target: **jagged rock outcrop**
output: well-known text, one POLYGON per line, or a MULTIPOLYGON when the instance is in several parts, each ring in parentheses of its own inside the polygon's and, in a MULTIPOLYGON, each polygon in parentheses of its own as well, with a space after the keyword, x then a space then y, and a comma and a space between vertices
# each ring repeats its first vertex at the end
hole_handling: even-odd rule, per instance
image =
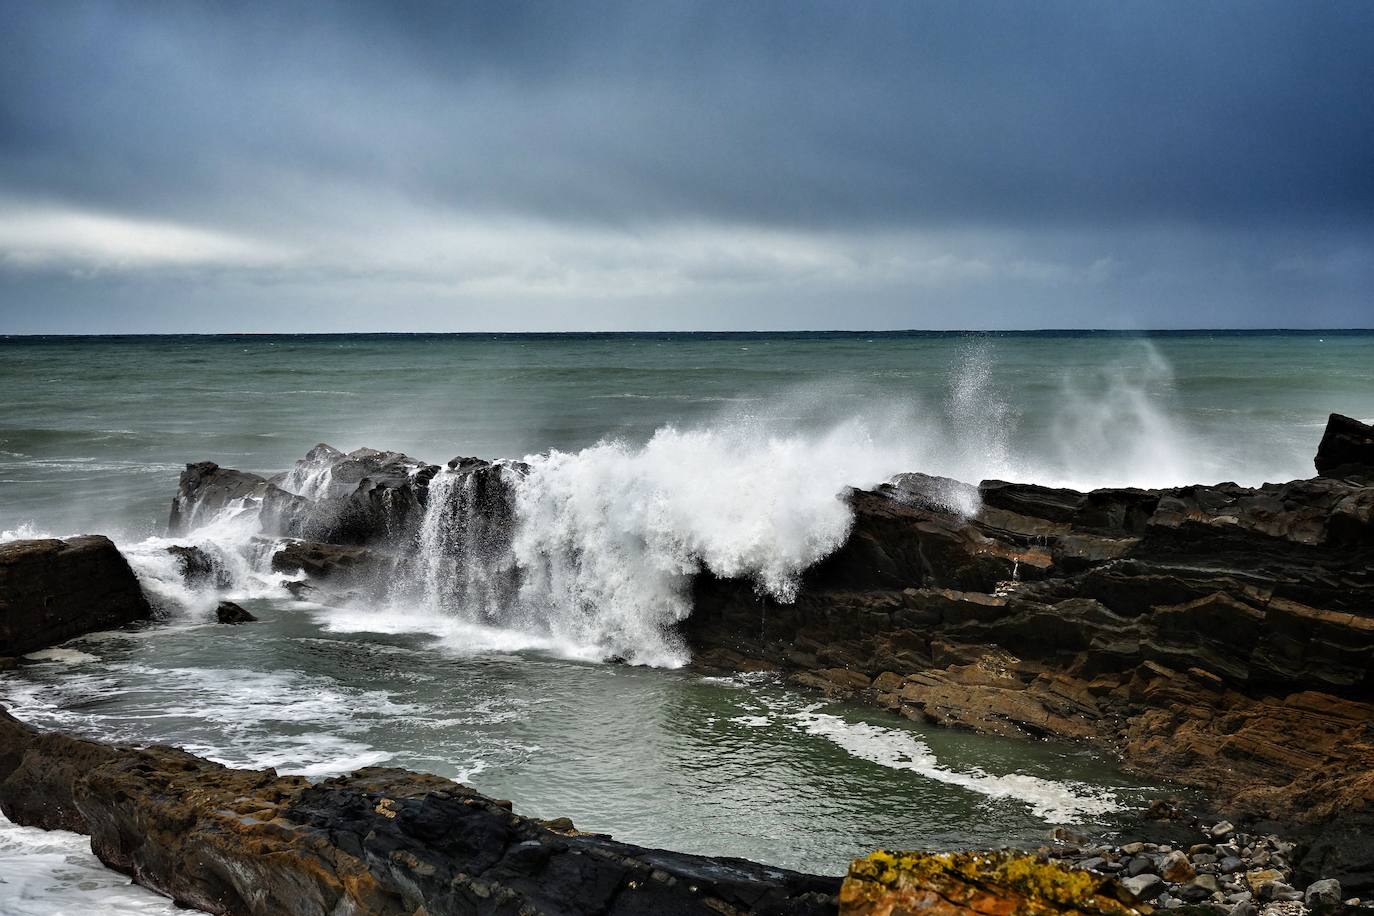
POLYGON ((736 859, 705 857, 644 848, 577 831, 568 820, 545 822, 513 814, 509 803, 493 800, 445 778, 375 767, 315 784, 268 770, 233 770, 169 747, 123 748, 35 730, 0 711, 0 810, 16 823, 90 833, 93 851, 106 864, 185 905, 216 914, 263 916, 506 914, 636 916, 720 913, 819 916, 833 913, 840 879, 806 875, 736 859))
POLYGON ((0 545, 0 656, 15 656, 46 647, 84 633, 118 626, 152 617, 151 608, 127 562, 108 538, 95 535, 62 540, 48 539, 18 541, 0 545))
POLYGON ((1374 477, 1374 430, 1370 426, 1352 418, 1332 413, 1314 461, 1318 474, 1324 477, 1344 477, 1353 476, 1374 477))
POLYGON ((209 521, 232 504, 255 504, 263 502, 271 488, 265 479, 257 475, 222 467, 209 461, 189 464, 179 477, 178 491, 173 500, 168 523, 169 536, 178 537, 209 521))
POLYGON ((398 453, 362 448, 346 454, 320 443, 288 472, 268 479, 255 474, 223 468, 212 462, 189 464, 181 476, 169 519, 169 534, 179 536, 218 517, 226 508, 237 506, 255 513, 260 533, 342 545, 404 544, 416 534, 423 514, 428 484, 439 468, 398 453))
MULTIPOLYGON (((735 667, 777 667, 801 683, 867 699, 915 720, 999 734, 1078 739, 1122 755, 1127 766, 1151 776, 1199 787, 1237 816, 1297 825, 1312 839, 1306 871, 1350 869, 1344 883, 1360 888, 1374 885, 1367 863, 1374 858, 1374 594, 1374 480, 1348 475, 1245 488, 1233 484, 1084 493, 989 480, 977 488, 922 475, 904 475, 874 490, 849 493, 856 520, 847 545, 809 572, 796 602, 787 606, 759 598, 747 582, 698 577, 694 613, 681 627, 701 663, 735 667), (1324 834, 1358 824, 1348 844, 1324 844, 1324 834)), ((1340 437, 1354 437, 1348 421, 1332 417, 1340 437)))
MULTIPOLYGON (((290 583, 301 594, 314 587, 320 600, 403 598, 407 589, 418 593, 426 577, 440 575, 455 586, 445 600, 497 614, 499 605, 519 588, 518 573, 508 555, 514 528, 514 479, 528 470, 524 463, 457 457, 441 469, 396 452, 362 448, 348 454, 320 443, 289 471, 269 479, 205 462, 186 466, 174 501, 169 526, 174 536, 237 511, 266 539, 282 539, 269 561, 276 572, 307 575, 312 583, 290 583)), ((201 585, 211 581, 210 560, 199 547, 171 547, 189 584, 201 585)))
POLYGON ((173 545, 166 548, 166 552, 177 560, 180 573, 187 585, 193 588, 226 587, 230 584, 231 578, 227 570, 220 565, 215 558, 199 546, 173 545))

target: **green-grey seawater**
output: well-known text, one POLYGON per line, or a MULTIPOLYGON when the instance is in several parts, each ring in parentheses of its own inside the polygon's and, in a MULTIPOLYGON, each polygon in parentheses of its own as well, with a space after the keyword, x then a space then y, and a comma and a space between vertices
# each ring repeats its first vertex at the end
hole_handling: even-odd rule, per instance
MULTIPOLYGON (((398 449, 437 463, 458 455, 533 457, 545 489, 530 499, 531 549, 570 525, 578 548, 617 552, 580 573, 624 578, 608 595, 625 607, 674 600, 674 578, 649 582, 667 554, 649 542, 666 534, 683 555, 710 567, 736 565, 782 584, 811 554, 814 529, 844 534, 834 497, 844 484, 869 485, 901 470, 1079 486, 1277 480, 1306 475, 1328 411, 1374 417, 1374 333, 1210 335, 707 335, 203 337, 0 340, 0 529, 6 538, 99 531, 113 534, 165 614, 154 626, 76 640, 0 676, 0 701, 24 719, 109 739, 172 743, 225 762, 317 776, 379 762, 459 777, 533 815, 561 816, 630 841, 835 873, 853 856, 877 845, 947 847, 1038 843, 1053 822, 1109 831, 1154 791, 1085 751, 922 728, 892 715, 819 699, 762 676, 713 678, 685 669, 598 664, 584 647, 534 631, 490 629, 435 607, 293 603, 272 580, 246 565, 227 592, 262 617, 259 624, 227 629, 207 622, 215 596, 182 589, 163 550, 167 509, 183 463, 202 459, 261 473, 284 470, 316 443, 398 449), (603 541, 587 529, 599 521, 616 535, 603 541)), ((0 823, 0 872, 43 899, 22 912, 56 913, 54 900, 114 912, 161 912, 159 903, 121 896, 69 862, 68 881, 41 864, 61 849, 0 823)))

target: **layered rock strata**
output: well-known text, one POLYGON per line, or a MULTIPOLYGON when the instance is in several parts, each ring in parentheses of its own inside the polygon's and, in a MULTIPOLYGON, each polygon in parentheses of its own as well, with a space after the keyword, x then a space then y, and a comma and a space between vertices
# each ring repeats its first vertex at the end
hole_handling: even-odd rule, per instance
MULTIPOLYGON (((1374 428, 1333 414, 1316 456, 1319 477, 1251 488, 1233 484, 1082 492, 992 480, 977 486, 911 473, 871 490, 848 491, 854 526, 843 548, 807 572, 795 603, 783 604, 758 597, 753 582, 696 576, 693 611, 680 630, 700 664, 735 669, 773 668, 802 684, 863 699, 917 721, 1004 735, 1083 741, 1119 755, 1131 770, 1204 790, 1225 813, 1250 823, 1273 822, 1305 832, 1299 877, 1335 873, 1356 889, 1374 887, 1374 550, 1374 428)), ((290 473, 270 480, 208 465, 189 465, 174 503, 172 527, 242 503, 258 509, 264 535, 301 539, 280 548, 273 565, 337 592, 417 580, 416 549, 427 536, 443 540, 437 561, 456 566, 505 551, 511 537, 514 465, 455 458, 448 473, 396 453, 364 450, 346 455, 321 445, 290 473)), ((513 590, 520 571, 505 566, 513 590)))
POLYGON ((89 833, 93 850, 104 863, 184 905, 226 916, 517 914, 636 916, 655 914, 814 916, 834 913, 839 879, 806 875, 736 859, 703 857, 643 848, 576 830, 568 820, 542 821, 513 814, 511 806, 441 777, 375 767, 314 784, 267 770, 232 770, 170 747, 126 748, 37 731, 0 711, 0 811, 19 824, 89 833))
POLYGON ((1301 873, 1339 872, 1352 887, 1374 887, 1374 537, 1374 467, 1356 461, 1354 421, 1334 416, 1317 465, 1336 475, 1253 488, 1226 484, 1153 490, 1119 489, 1084 493, 988 480, 977 488, 923 475, 904 475, 877 489, 847 494, 856 519, 847 545, 808 573, 797 602, 787 606, 759 598, 748 582, 698 577, 694 613, 682 627, 702 663, 734 668, 777 668, 799 683, 871 701, 913 720, 997 734, 1076 739, 1116 752, 1136 772, 1205 789, 1214 802, 1236 817, 1299 826, 1309 839, 1301 873))

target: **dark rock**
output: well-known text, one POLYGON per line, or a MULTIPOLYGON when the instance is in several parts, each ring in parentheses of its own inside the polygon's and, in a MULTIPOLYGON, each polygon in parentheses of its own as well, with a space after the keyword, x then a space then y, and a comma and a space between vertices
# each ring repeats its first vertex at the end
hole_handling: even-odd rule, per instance
POLYGON ((177 558, 182 576, 187 585, 193 588, 217 587, 224 588, 230 584, 230 578, 226 570, 221 567, 210 554, 200 547, 194 546, 173 545, 166 548, 166 552, 177 558))
POLYGON ((314 587, 307 582, 298 580, 283 580, 281 584, 296 600, 300 601, 311 600, 311 594, 317 591, 314 587))
POLYGON ((1303 898, 1305 903, 1309 908, 1324 907, 1335 907, 1342 903, 1342 890, 1340 882, 1333 879, 1324 879, 1311 883, 1305 890, 1303 898))
POLYGON ((1328 417, 1328 423, 1318 448, 1314 463, 1318 474, 1324 477, 1374 476, 1374 428, 1349 417, 1333 413, 1328 417))
POLYGON ((229 601, 220 601, 216 609, 216 617, 218 622, 222 624, 239 624, 256 622, 258 618, 237 604, 229 601))
POLYGON ((366 913, 372 916, 541 913, 549 916, 754 913, 776 916, 833 915, 839 879, 806 875, 736 859, 697 856, 639 847, 511 813, 508 806, 444 778, 375 767, 312 785, 300 777, 278 777, 273 770, 232 770, 172 748, 125 749, 41 733, 0 713, 0 810, 17 823, 86 831, 100 861, 182 904, 216 914, 289 916, 293 914, 366 913))
POLYGON ((169 534, 173 537, 180 536, 207 522, 232 502, 239 500, 261 500, 269 485, 261 476, 223 468, 213 462, 201 462, 187 465, 180 476, 178 491, 173 501, 168 524, 169 534))
POLYGON ((322 443, 313 449, 286 474, 273 480, 277 492, 270 495, 263 507, 263 532, 336 544, 397 546, 411 541, 418 530, 427 500, 428 484, 440 468, 396 452, 362 448, 346 454, 322 443))
POLYGON ((109 539, 102 536, 83 536, 64 541, 55 539, 18 541, 0 545, 0 656, 22 655, 91 631, 111 628, 152 617, 151 608, 127 562, 109 539))
POLYGON ((275 572, 290 573, 303 572, 313 579, 328 582, 332 585, 347 585, 371 581, 390 572, 397 562, 397 558, 366 547, 348 546, 298 540, 284 543, 271 557, 271 567, 275 572))
POLYGON ((1176 893, 1179 898, 1191 903, 1197 903, 1210 899, 1212 895, 1220 891, 1220 885, 1216 878, 1210 875, 1198 875, 1178 889, 1176 893))
MULTIPOLYGON (((1301 855, 1295 861, 1296 878, 1305 885, 1323 878, 1338 877, 1346 892, 1368 898, 1374 890, 1374 815, 1364 806, 1352 801, 1341 817, 1329 817, 1307 825, 1296 837, 1300 842, 1301 855)), ((1366 763, 1373 758, 1367 756, 1366 763)))

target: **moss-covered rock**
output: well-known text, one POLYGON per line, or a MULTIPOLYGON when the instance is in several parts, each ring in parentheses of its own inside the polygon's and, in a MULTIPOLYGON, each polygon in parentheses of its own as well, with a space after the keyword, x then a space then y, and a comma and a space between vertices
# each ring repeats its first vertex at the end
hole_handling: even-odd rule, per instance
POLYGON ((880 850, 853 862, 840 892, 840 916, 936 916, 962 914, 985 916, 1044 916, 1049 913, 1088 916, 1132 916, 1153 911, 1149 906, 1134 908, 1116 900, 1114 882, 1083 870, 1056 865, 1022 853, 948 853, 892 852, 880 850))

